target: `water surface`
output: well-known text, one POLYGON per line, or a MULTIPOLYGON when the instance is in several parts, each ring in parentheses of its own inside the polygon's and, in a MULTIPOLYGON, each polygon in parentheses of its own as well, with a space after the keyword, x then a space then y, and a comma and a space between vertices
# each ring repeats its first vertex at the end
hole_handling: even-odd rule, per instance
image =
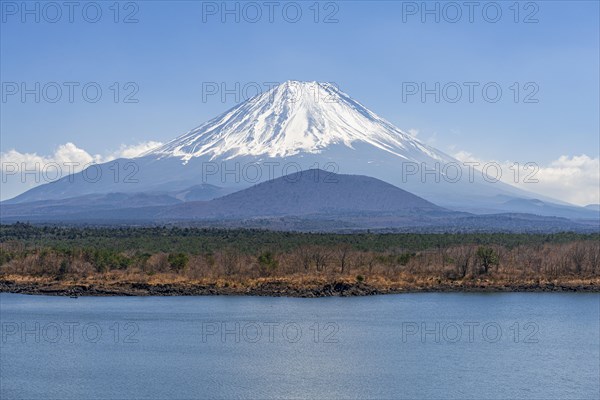
POLYGON ((303 299, 256 297, 142 297, 72 298, 0 294, 0 319, 2 326, 0 361, 0 399, 61 399, 272 398, 354 398, 495 399, 518 398, 555 399, 596 399, 600 397, 600 294, 513 293, 509 294, 421 294, 366 297, 303 299))

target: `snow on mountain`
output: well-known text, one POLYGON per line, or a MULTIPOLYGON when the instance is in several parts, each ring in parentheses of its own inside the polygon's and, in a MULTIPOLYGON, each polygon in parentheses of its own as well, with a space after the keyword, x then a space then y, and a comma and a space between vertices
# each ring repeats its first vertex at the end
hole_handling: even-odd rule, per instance
MULTIPOLYGON (((157 194, 194 192, 194 198, 211 199, 216 193, 236 191, 264 181, 304 170, 319 168, 340 174, 364 175, 379 179, 426 199, 440 206, 456 210, 483 213, 510 211, 520 209, 508 200, 538 198, 549 204, 557 201, 533 194, 501 182, 489 183, 478 170, 471 180, 471 172, 459 161, 425 144, 377 115, 330 83, 287 81, 234 107, 213 119, 163 145, 136 158, 128 160, 122 159, 94 166, 90 174, 84 171, 35 188, 6 202, 12 204, 106 193, 148 193, 157 194), (444 168, 451 165, 459 166, 460 171, 450 167, 451 173, 459 173, 461 179, 451 180, 444 168), (254 165, 261 166, 257 176, 250 178, 245 168, 254 165)), ((536 207, 536 211, 545 215, 563 215, 554 207, 536 207)), ((586 217, 591 211, 577 207, 573 211, 586 217)))
POLYGON ((330 146, 341 144, 352 149, 356 142, 365 143, 409 161, 421 161, 424 157, 443 162, 450 161, 448 156, 422 143, 375 114, 330 83, 287 81, 234 107, 226 112, 156 149, 146 154, 162 157, 177 157, 186 162, 195 157, 208 156, 212 159, 230 159, 242 156, 288 157, 302 153, 319 153, 330 146))

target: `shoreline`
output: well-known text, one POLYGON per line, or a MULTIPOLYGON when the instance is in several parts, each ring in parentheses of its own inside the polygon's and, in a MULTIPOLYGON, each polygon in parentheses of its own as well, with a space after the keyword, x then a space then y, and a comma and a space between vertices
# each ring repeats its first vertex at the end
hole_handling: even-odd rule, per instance
POLYGON ((28 294, 29 295, 105 297, 110 296, 256 296, 303 298, 368 296, 375 295, 430 292, 445 293, 489 293, 512 292, 565 292, 600 293, 600 282, 583 281, 555 283, 550 282, 536 283, 499 283, 483 281, 436 283, 421 285, 412 284, 393 285, 371 284, 363 282, 352 282, 337 280, 299 284, 278 279, 264 280, 248 285, 222 285, 215 283, 206 283, 202 284, 178 282, 171 283, 123 282, 102 284, 68 283, 58 281, 50 282, 20 282, 8 279, 0 279, 0 293, 28 294))

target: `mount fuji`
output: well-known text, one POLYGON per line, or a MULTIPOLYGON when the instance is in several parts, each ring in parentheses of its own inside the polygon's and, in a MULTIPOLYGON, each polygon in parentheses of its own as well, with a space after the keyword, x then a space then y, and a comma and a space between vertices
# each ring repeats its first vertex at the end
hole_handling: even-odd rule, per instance
POLYGON ((450 157, 422 143, 375 114, 330 83, 288 81, 256 96, 160 147, 146 154, 161 157, 176 157, 186 162, 194 158, 208 156, 211 160, 218 159, 227 160, 245 156, 255 157, 282 158, 303 154, 319 154, 333 146, 340 145, 353 150, 353 144, 365 144, 405 160, 416 161, 451 161, 450 157))
POLYGON ((115 193, 141 193, 173 197, 184 201, 215 198, 259 183, 302 171, 317 168, 337 174, 365 175, 379 179, 423 198, 437 205, 451 209, 478 213, 519 212, 519 206, 531 210, 531 202, 522 204, 514 199, 538 200, 547 206, 534 208, 542 215, 586 217, 594 212, 538 196, 501 182, 488 182, 481 172, 466 169, 460 161, 420 141, 379 116, 330 83, 287 81, 238 105, 161 146, 133 159, 120 159, 90 167, 86 170, 34 188, 4 203, 15 204, 115 193), (187 198, 187 193, 193 193, 195 198, 187 198))

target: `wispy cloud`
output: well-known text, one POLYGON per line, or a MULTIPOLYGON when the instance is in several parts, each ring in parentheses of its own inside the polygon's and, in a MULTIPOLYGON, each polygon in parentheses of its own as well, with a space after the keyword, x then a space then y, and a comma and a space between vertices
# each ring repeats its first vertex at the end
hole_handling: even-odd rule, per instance
POLYGON ((133 158, 141 155, 151 149, 159 146, 163 143, 153 141, 149 141, 130 145, 121 145, 118 150, 108 152, 104 154, 92 154, 73 143, 69 142, 58 146, 51 155, 42 155, 34 153, 21 152, 15 149, 0 153, 0 171, 2 180, 1 201, 10 198, 39 185, 81 170, 92 164, 103 163, 119 158, 133 158))
POLYGON ((162 143, 154 141, 149 141, 131 145, 126 145, 122 144, 118 150, 109 152, 103 155, 97 154, 92 154, 71 142, 64 144, 58 146, 52 155, 39 155, 35 153, 20 152, 14 149, 0 153, 0 158, 3 168, 8 163, 24 163, 29 168, 35 168, 37 164, 43 164, 54 163, 61 164, 72 163, 81 164, 82 168, 85 164, 107 162, 119 158, 134 158, 152 149, 161 145, 162 143))
POLYGON ((112 153, 111 156, 115 158, 132 158, 137 157, 149 151, 162 145, 163 143, 155 141, 146 141, 148 142, 143 142, 133 145, 121 145, 118 151, 112 153))
POLYGON ((487 162, 495 162, 501 165, 503 172, 502 181, 529 191, 537 193, 571 203, 581 205, 596 204, 600 203, 600 158, 593 158, 584 154, 577 156, 563 155, 546 165, 535 164, 538 170, 530 165, 527 168, 525 163, 519 163, 518 170, 519 179, 515 179, 517 168, 514 162, 507 161, 501 162, 493 160, 483 160, 466 151, 459 151, 453 154, 455 158, 463 162, 478 162, 483 165, 487 162), (536 182, 526 182, 527 177, 531 180, 536 182))

